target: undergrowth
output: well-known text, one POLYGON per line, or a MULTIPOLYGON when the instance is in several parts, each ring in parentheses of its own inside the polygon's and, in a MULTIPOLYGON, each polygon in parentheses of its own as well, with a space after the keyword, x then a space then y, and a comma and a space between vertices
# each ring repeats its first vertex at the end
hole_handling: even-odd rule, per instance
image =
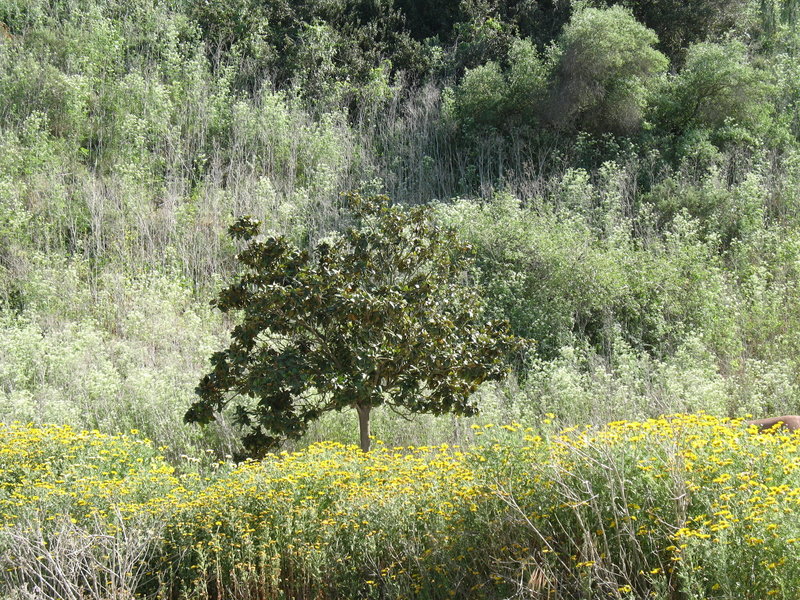
POLYGON ((276 454, 263 461, 175 471, 148 442, 133 435, 111 436, 59 426, 38 427, 16 424, 0 426, 0 494, 3 594, 22 598, 141 597, 156 598, 598 598, 791 598, 797 588, 800 528, 791 517, 800 500, 797 437, 783 434, 759 435, 741 423, 701 414, 615 422, 601 428, 581 427, 555 432, 518 425, 473 425, 475 442, 472 446, 389 447, 381 443, 368 455, 351 446, 324 441, 297 452, 276 454))

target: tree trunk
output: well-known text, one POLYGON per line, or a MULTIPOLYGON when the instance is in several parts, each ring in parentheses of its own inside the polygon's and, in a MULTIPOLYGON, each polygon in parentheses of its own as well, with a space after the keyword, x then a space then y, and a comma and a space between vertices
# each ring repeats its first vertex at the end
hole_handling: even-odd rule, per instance
POLYGON ((360 446, 362 451, 366 453, 370 448, 370 428, 369 419, 371 408, 369 405, 357 405, 356 408, 358 414, 360 431, 360 446))

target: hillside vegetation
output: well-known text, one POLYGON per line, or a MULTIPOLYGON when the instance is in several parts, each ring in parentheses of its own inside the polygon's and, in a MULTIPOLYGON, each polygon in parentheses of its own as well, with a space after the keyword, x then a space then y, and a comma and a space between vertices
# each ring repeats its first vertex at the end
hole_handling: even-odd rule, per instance
MULTIPOLYGON (((126 590, 161 596, 290 597, 470 597, 474 585, 488 598, 544 593, 555 580, 562 598, 642 596, 792 598, 794 532, 769 529, 742 507, 782 494, 794 499, 794 442, 734 436, 715 479, 693 480, 686 441, 714 445, 718 419, 800 413, 800 6, 798 0, 573 0, 0 0, 0 415, 4 457, 47 440, 27 472, 10 459, 0 472, 4 562, 13 546, 31 552, 9 585, 22 596, 79 598, 86 561, 74 567, 75 591, 48 589, 37 543, 71 543, 73 528, 107 541, 121 535, 132 550, 109 570, 122 578, 92 592, 99 598, 122 598, 126 590), (204 428, 182 422, 212 355, 226 347, 238 316, 217 311, 209 302, 240 273, 228 226, 247 214, 303 250, 334 239, 348 225, 343 193, 385 194, 400 206, 429 206, 439 226, 452 227, 473 250, 471 271, 462 278, 482 297, 485 321, 508 319, 512 334, 534 341, 505 381, 483 385, 471 401, 481 412, 471 417, 415 415, 410 422, 388 410, 373 410, 371 433, 389 447, 428 447, 395 465, 391 450, 363 458, 346 448, 359 438, 355 415, 332 411, 283 448, 295 458, 234 468, 224 461, 242 452, 240 433, 229 411, 204 428), (444 462, 434 487, 404 490, 421 521, 395 507, 364 499, 360 527, 387 528, 380 538, 340 533, 354 528, 335 508, 355 503, 345 483, 336 499, 292 497, 278 508, 256 496, 223 518, 215 494, 247 484, 278 495, 304 478, 364 477, 376 497, 382 488, 381 468, 402 479, 416 461, 427 469, 444 462), (564 444, 552 442, 558 430, 702 411, 709 422, 653 448, 633 439, 607 450, 613 425, 564 444), (615 504, 559 478, 578 474, 566 467, 537 488, 535 469, 557 469, 560 447, 588 470, 608 459, 621 470, 585 475, 589 482, 636 472, 637 498, 615 504), (256 518, 290 506, 303 514, 297 521, 261 530, 247 550, 226 545, 256 518), (508 439, 481 446, 483 425, 514 422, 545 440, 531 450, 508 439), (658 450, 672 489, 646 477, 637 452, 658 450), (112 483, 86 483, 95 460, 112 460, 105 451, 136 455, 102 467, 112 483), (646 543, 627 522, 629 538, 593 534, 636 515, 646 543), (503 542, 472 564, 473 537, 503 542), (536 517, 559 505, 558 530, 545 532, 536 517), (75 521, 44 522, 63 500, 75 521), (70 496, 91 489, 105 499, 84 506, 70 496), (305 461, 331 473, 286 474, 305 461), (707 560, 725 571, 705 577, 698 568, 707 560), (676 507, 679 481, 694 504, 676 507), (73 451, 59 435, 99 449, 73 451), (754 539, 740 550, 714 541, 754 539), (472 485, 482 499, 471 509, 472 485), (51 505, 46 486, 60 490, 51 505), (169 543, 187 547, 179 557, 169 543)), ((782 495, 773 510, 791 512, 782 495)))
MULTIPOLYGON (((224 346, 229 325, 207 303, 234 274, 236 249, 224 233, 235 218, 248 213, 301 245, 311 245, 340 228, 342 191, 383 192, 401 204, 434 203, 443 224, 454 226, 476 251, 475 278, 494 318, 508 318, 515 333, 535 340, 535 354, 517 370, 514 384, 485 391, 486 411, 507 418, 555 413, 567 425, 702 409, 724 416, 797 412, 800 399, 798 269, 800 257, 800 133, 797 10, 794 1, 705 0, 690 9, 669 0, 624 5, 504 2, 398 3, 337 0, 321 3, 226 1, 3 0, 0 4, 0 365, 2 411, 7 420, 66 423, 114 433, 139 428, 174 456, 213 448, 219 457, 236 451, 237 435, 225 422, 205 431, 179 424, 210 354, 224 346)), ((376 424, 378 437, 425 444, 459 436, 447 422, 418 428, 413 436, 389 418, 376 424)), ((353 438, 353 428, 332 418, 318 436, 353 438)))

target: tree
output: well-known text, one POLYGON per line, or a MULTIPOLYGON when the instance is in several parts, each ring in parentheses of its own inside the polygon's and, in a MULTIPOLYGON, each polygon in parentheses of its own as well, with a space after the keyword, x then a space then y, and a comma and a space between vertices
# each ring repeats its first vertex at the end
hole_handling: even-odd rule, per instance
POLYGON ((547 92, 548 79, 552 70, 552 57, 540 55, 530 40, 514 40, 509 53, 509 67, 505 73, 501 72, 499 64, 491 61, 467 71, 455 94, 455 117, 464 130, 480 136, 485 134, 487 127, 510 134, 537 125, 541 105, 547 92))
POLYGON ((507 322, 480 323, 482 301, 474 289, 464 284, 470 249, 458 241, 453 231, 436 225, 427 208, 403 209, 389 206, 386 197, 348 196, 355 223, 342 235, 320 243, 310 251, 300 250, 281 236, 258 240, 259 224, 245 216, 230 228, 231 237, 247 243, 238 257, 246 273, 220 293, 215 305, 224 312, 242 311, 242 322, 233 329, 230 347, 211 356, 213 370, 203 378, 196 390, 199 398, 186 413, 186 422, 207 423, 235 399, 235 420, 245 433, 242 441, 250 454, 257 457, 285 437, 298 438, 326 411, 355 408, 359 417, 361 449, 369 451, 369 419, 371 408, 384 404, 409 412, 473 414, 477 411, 469 397, 483 381, 501 379, 508 370, 508 356, 521 347, 521 341, 509 334, 507 322))
MULTIPOLYGON (((624 0, 623 5, 631 10, 636 19, 655 31, 658 36, 660 49, 674 61, 680 62, 687 47, 694 43, 721 38, 728 32, 740 28, 746 28, 750 23, 748 14, 752 9, 752 4, 745 0, 624 0)), ((761 2, 763 7, 767 2, 761 2)))
POLYGON ((641 125, 648 94, 668 65, 668 59, 653 47, 659 41, 653 31, 638 23, 628 10, 618 6, 605 9, 582 8, 573 15, 559 39, 560 60, 556 72, 556 81, 549 107, 550 121, 556 126, 567 129, 572 128, 597 134, 609 133, 626 135, 635 132, 641 125))
POLYGON ((653 119, 663 133, 679 137, 685 135, 693 130, 704 129, 715 132, 736 125, 751 133, 755 133, 765 128, 770 119, 770 87, 767 74, 750 63, 746 46, 737 40, 720 44, 704 42, 692 45, 687 51, 685 65, 678 74, 667 79, 654 102, 653 119))

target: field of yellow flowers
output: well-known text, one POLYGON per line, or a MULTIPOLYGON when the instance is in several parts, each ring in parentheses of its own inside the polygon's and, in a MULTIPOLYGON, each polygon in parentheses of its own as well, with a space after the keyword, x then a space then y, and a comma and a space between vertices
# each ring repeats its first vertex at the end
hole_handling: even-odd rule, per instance
POLYGON ((317 443, 302 451, 274 455, 265 460, 200 470, 174 469, 148 441, 130 435, 112 436, 58 426, 0 425, 0 596, 11 598, 120 599, 133 597, 190 599, 525 598, 796 598, 800 583, 800 483, 798 435, 760 435, 740 423, 702 415, 676 415, 646 422, 614 422, 603 428, 574 428, 556 433, 517 424, 473 426, 474 443, 468 447, 388 447, 379 443, 372 453, 333 443, 317 443))

